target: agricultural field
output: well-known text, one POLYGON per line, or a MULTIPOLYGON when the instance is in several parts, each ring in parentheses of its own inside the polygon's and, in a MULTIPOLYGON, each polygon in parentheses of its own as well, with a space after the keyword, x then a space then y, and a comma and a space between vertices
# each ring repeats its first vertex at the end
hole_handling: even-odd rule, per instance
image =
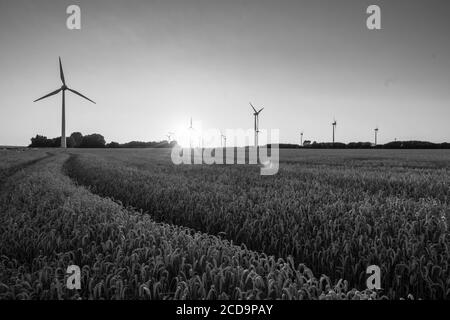
POLYGON ((257 165, 173 165, 169 149, 70 149, 64 151, 49 150, 2 151, 0 165, 0 299, 450 299, 450 240, 447 221, 450 217, 450 152, 444 150, 280 150, 280 170, 275 176, 261 176, 257 165), (67 290, 65 268, 73 264, 80 266, 82 274, 82 289, 67 290), (381 290, 368 291, 366 269, 371 264, 381 268, 381 290))

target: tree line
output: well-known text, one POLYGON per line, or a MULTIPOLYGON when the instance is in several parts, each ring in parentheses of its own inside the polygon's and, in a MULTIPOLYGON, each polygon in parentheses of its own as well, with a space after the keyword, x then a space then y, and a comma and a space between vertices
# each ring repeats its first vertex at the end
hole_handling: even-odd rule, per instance
POLYGON ((302 146, 298 144, 279 144, 279 148, 286 149, 306 148, 313 149, 375 149, 373 148, 380 149, 450 149, 450 143, 435 143, 424 141, 394 141, 384 144, 379 144, 375 145, 370 142, 352 142, 348 143, 334 142, 336 143, 328 142, 316 142, 310 143, 309 141, 302 146))
MULTIPOLYGON (((79 132, 74 132, 68 137, 66 137, 66 144, 68 148, 158 148, 171 147, 176 145, 176 141, 168 142, 169 141, 151 142, 133 141, 121 144, 117 142, 106 143, 105 137, 97 133, 86 135, 84 135, 79 132)), ((55 148, 61 146, 61 137, 51 138, 41 135, 37 135, 31 139, 30 148, 55 148)))
MULTIPOLYGON (((374 148, 383 149, 450 149, 450 143, 435 143, 424 141, 394 141, 384 144, 375 145, 370 142, 352 142, 348 143, 334 142, 315 142, 305 141, 302 147, 298 144, 278 144, 279 148, 286 149, 306 148, 317 149, 370 149, 374 148)), ((79 132, 75 132, 66 138, 66 144, 68 148, 164 148, 176 146, 177 141, 152 141, 148 142, 138 141, 133 141, 121 144, 117 142, 106 143, 105 138, 100 134, 95 134, 84 135, 79 132)), ((36 135, 36 137, 32 138, 29 147, 38 148, 53 148, 60 147, 61 143, 61 137, 48 139, 47 137, 40 135, 36 135)))

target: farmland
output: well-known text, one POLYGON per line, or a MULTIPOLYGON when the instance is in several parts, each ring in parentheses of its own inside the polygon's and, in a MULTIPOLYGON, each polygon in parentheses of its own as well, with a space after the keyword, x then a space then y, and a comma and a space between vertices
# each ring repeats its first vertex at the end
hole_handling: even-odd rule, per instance
POLYGON ((443 150, 319 150, 282 150, 279 174, 261 177, 258 166, 234 165, 172 165, 169 149, 117 150, 73 150, 62 152, 53 150, 16 152, 5 152, 0 161, 0 298, 49 299, 333 299, 403 298, 450 299, 450 241, 447 224, 450 214, 450 152, 443 150), (75 264, 81 266, 83 287, 78 293, 64 287, 65 266, 75 264), (366 291, 366 267, 373 264, 380 266, 382 291, 377 292, 366 291))

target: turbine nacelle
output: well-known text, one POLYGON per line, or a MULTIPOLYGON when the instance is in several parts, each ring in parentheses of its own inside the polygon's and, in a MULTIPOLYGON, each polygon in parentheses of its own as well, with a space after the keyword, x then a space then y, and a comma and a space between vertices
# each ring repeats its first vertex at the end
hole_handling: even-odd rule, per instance
POLYGON ((256 110, 254 106, 253 106, 251 102, 250 101, 250 105, 254 111, 253 115, 256 116, 260 115, 258 114, 265 108, 262 108, 258 111, 256 110))

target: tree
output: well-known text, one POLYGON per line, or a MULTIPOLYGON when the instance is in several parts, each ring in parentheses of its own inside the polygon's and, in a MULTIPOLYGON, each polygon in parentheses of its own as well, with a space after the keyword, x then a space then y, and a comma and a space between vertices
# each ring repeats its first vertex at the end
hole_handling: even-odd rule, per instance
POLYGON ((120 148, 120 144, 117 142, 112 141, 112 142, 109 143, 105 146, 108 148, 120 148))
POLYGON ((36 135, 36 137, 32 138, 31 139, 31 145, 30 143, 29 147, 39 148, 46 147, 51 147, 52 142, 53 141, 46 138, 48 137, 40 135, 36 135))
POLYGON ((347 144, 347 148, 358 149, 367 149, 372 148, 372 143, 370 142, 349 142, 351 143, 347 144))
POLYGON ((90 134, 92 135, 88 135, 84 136, 80 145, 81 148, 104 148, 106 143, 106 142, 103 136, 99 134, 90 134))
POLYGON ((72 145, 71 147, 78 148, 81 144, 83 139, 83 135, 79 132, 73 132, 70 136, 71 141, 72 145))

